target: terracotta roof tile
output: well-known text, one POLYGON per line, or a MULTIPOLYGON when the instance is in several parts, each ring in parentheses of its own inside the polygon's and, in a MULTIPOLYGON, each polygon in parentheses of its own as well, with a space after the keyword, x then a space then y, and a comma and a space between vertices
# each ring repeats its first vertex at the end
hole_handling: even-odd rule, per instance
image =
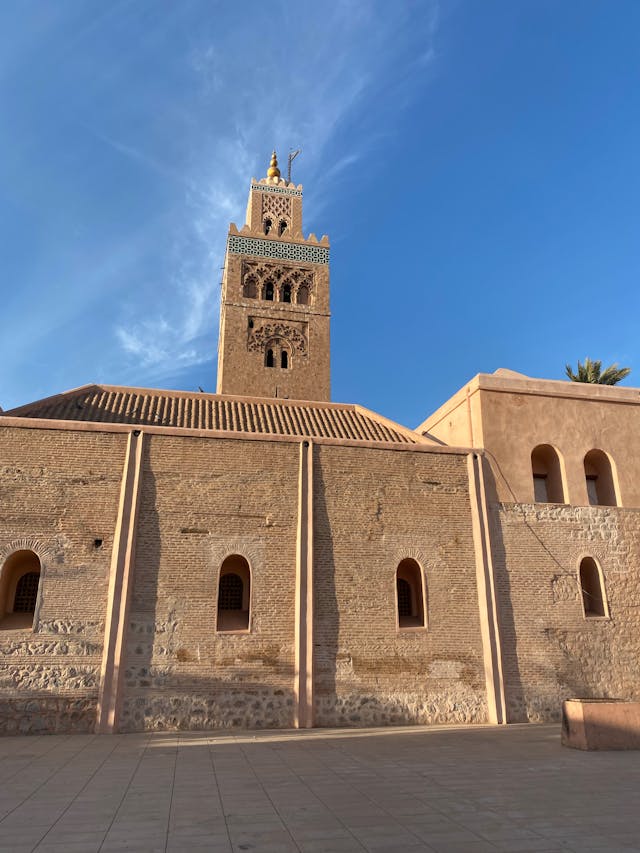
POLYGON ((164 427, 254 434, 300 436, 343 440, 409 444, 426 442, 421 436, 370 411, 354 405, 261 398, 245 398, 208 394, 96 385, 88 385, 2 413, 0 417, 15 417, 164 427))

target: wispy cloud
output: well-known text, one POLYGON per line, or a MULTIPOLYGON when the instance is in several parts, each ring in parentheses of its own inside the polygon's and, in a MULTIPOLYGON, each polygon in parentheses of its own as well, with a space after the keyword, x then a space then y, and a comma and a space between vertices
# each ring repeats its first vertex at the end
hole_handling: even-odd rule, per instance
MULTIPOLYGON (((223 29, 195 39, 187 55, 203 114, 212 116, 195 128, 190 142, 192 161, 187 179, 186 206, 188 218, 175 236, 173 288, 165 293, 165 301, 141 321, 119 322, 116 335, 123 351, 160 377, 180 366, 188 367, 211 359, 226 229, 230 220, 242 225, 249 177, 263 174, 271 146, 278 146, 283 163, 288 145, 303 148, 304 166, 298 170, 314 187, 312 214, 316 217, 336 191, 335 179, 346 174, 381 137, 369 113, 381 110, 381 93, 409 73, 410 68, 433 61, 437 19, 437 4, 425 4, 419 15, 412 7, 386 7, 364 0, 345 0, 293 18, 288 4, 268 8, 252 17, 251 25, 239 27, 230 17, 223 22, 223 29), (360 134, 353 126, 348 154, 336 146, 337 137, 360 120, 368 132, 360 134)), ((125 144, 105 139, 123 153, 173 180, 174 172, 125 144)))

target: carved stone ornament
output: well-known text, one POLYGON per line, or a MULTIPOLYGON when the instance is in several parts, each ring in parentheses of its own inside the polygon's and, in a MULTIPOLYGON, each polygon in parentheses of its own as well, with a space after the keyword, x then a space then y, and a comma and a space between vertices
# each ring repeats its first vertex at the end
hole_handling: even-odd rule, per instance
POLYGON ((270 341, 277 339, 283 340, 287 342, 296 350, 303 355, 307 355, 307 342, 306 337, 302 332, 295 328, 283 323, 276 322, 274 323, 267 323, 257 328, 253 329, 249 336, 247 347, 249 351, 264 351, 266 344, 270 341))

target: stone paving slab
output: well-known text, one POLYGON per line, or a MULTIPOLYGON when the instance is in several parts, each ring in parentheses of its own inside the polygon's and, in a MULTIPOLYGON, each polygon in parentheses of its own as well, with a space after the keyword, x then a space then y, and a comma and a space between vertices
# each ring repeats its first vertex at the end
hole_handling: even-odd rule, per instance
POLYGON ((204 733, 9 737, 0 740, 0 853, 114 853, 121 851, 172 853, 363 853, 590 853, 640 850, 640 755, 636 752, 584 752, 561 748, 558 725, 456 727, 204 733))

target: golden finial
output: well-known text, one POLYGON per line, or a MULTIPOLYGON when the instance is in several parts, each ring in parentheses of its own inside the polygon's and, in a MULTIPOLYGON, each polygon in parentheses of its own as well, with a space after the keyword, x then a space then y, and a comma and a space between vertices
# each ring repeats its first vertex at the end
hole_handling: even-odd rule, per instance
POLYGON ((267 178, 280 178, 281 174, 279 169, 277 160, 276 151, 274 150, 272 154, 269 168, 267 172, 267 178))

